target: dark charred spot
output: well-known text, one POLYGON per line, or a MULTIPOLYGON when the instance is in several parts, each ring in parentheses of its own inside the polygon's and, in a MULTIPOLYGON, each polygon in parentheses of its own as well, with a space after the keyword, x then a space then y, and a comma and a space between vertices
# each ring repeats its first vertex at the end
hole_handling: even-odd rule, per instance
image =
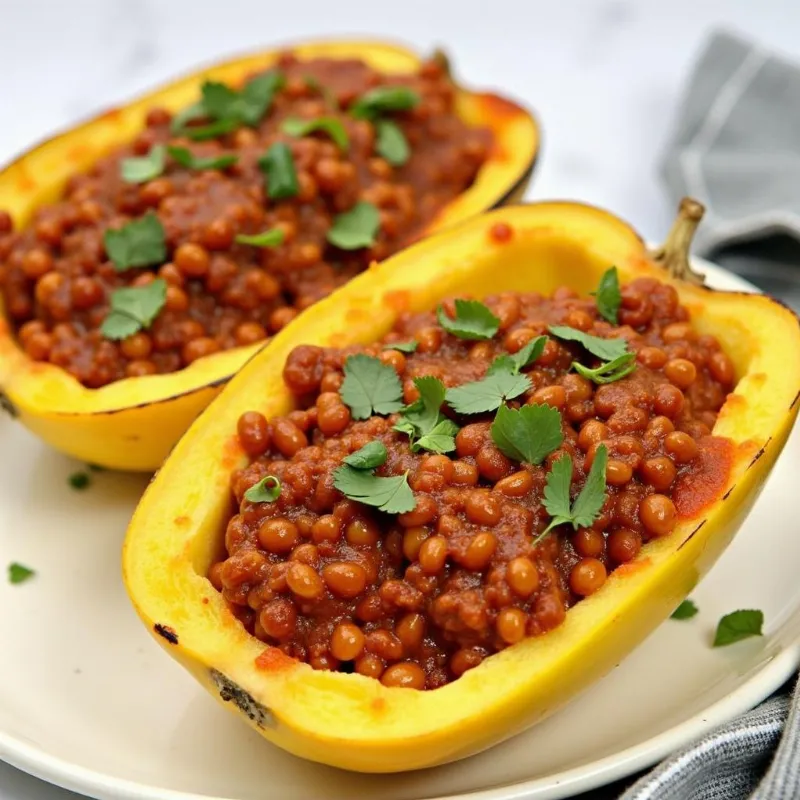
POLYGON ((794 408, 797 404, 800 399, 800 391, 798 391, 798 392, 795 396, 790 406, 789 410, 793 410, 794 408))
POLYGON ((275 720, 271 711, 257 702, 252 696, 216 669, 210 669, 210 675, 218 690, 221 699, 225 702, 231 702, 255 724, 260 728, 275 727, 275 720))
POLYGON ((19 416, 18 410, 16 408, 9 398, 0 390, 0 408, 9 414, 13 419, 19 416))
POLYGON ((708 521, 704 518, 697 526, 678 547, 678 550, 682 549, 698 532, 706 523, 708 521))
POLYGON ((751 461, 748 468, 754 466, 757 461, 765 454, 766 448, 771 440, 771 436, 764 445, 756 452, 751 461))
POLYGON ((155 632, 172 644, 177 645, 179 641, 178 636, 174 629, 168 626, 159 623, 155 623, 154 628, 155 632))
POLYGON ((736 487, 735 483, 726 491, 722 498, 723 500, 727 500, 728 498, 732 493, 736 487))

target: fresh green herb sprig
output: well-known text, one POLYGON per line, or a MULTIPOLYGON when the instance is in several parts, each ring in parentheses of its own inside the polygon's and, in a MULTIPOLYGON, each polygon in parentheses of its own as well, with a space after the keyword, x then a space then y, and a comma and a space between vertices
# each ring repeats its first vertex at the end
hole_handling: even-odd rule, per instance
POLYGON ((475 300, 456 299, 454 304, 455 310, 455 317, 450 317, 441 305, 437 308, 437 319, 441 327, 450 334, 465 340, 487 340, 493 338, 499 329, 500 321, 485 304, 475 300))
POLYGON ((671 615, 671 618, 677 620, 684 621, 692 618, 698 614, 699 610, 696 604, 690 599, 684 599, 671 615))
POLYGON ((272 199, 284 199, 296 196, 299 191, 299 184, 293 157, 290 149, 285 142, 275 142, 258 161, 259 168, 264 175, 267 195, 272 199))
POLYGON ((141 287, 127 287, 114 290, 110 297, 111 310, 101 325, 100 330, 105 338, 113 340, 125 339, 143 329, 149 328, 166 303, 167 284, 163 279, 159 278, 141 287))
POLYGON ((714 647, 726 646, 751 637, 763 635, 764 613, 760 610, 747 609, 735 611, 723 616, 719 621, 713 643, 714 647))
POLYGON ((120 174, 123 181, 127 183, 136 184, 143 183, 155 179, 163 173, 166 161, 166 147, 162 144, 155 144, 146 155, 138 157, 130 157, 123 159, 120 163, 120 174))
POLYGON ((13 562, 8 565, 8 580, 10 584, 17 585, 26 582, 36 575, 34 570, 17 562, 13 562))
POLYGON ((457 425, 441 413, 441 407, 445 400, 446 392, 444 384, 439 380, 431 376, 425 376, 414 379, 414 383, 420 394, 419 398, 413 403, 401 409, 402 418, 393 428, 409 436, 411 452, 417 452, 424 449, 436 453, 445 453, 455 450, 455 437, 459 429, 457 425))
POLYGON ((344 124, 338 118, 327 116, 310 119, 305 119, 293 117, 285 119, 281 126, 282 131, 291 137, 304 137, 312 133, 321 132, 327 134, 330 138, 342 151, 346 152, 349 148, 349 138, 344 124))
POLYGON ((350 408, 352 418, 357 420, 369 418, 372 414, 387 415, 400 410, 403 405, 402 399, 403 395, 401 382, 394 369, 377 358, 363 354, 355 354, 347 358, 344 365, 344 379, 339 391, 342 402, 350 408))
POLYGON ((168 146, 167 150, 170 156, 181 166, 188 169, 200 171, 209 170, 223 170, 238 162, 239 155, 231 153, 205 157, 195 155, 191 150, 185 147, 177 146, 168 146))
POLYGON ((602 317, 612 324, 618 325, 618 313, 621 306, 622 298, 618 275, 617 267, 612 267, 602 274, 597 290, 592 293, 595 297, 598 311, 602 317))
POLYGON ((143 216, 116 229, 108 228, 104 233, 104 246, 107 254, 117 272, 122 272, 132 268, 150 266, 164 263, 167 258, 166 236, 163 226, 155 213, 149 212, 143 216))
POLYGON ((549 330, 555 336, 560 339, 579 343, 590 353, 595 356, 603 362, 597 368, 589 368, 577 361, 572 362, 572 367, 582 376, 599 384, 609 383, 621 379, 635 370, 636 354, 630 351, 626 340, 618 338, 606 339, 592 335, 568 326, 550 326, 549 330))
POLYGON ((372 246, 375 242, 380 226, 380 214, 376 206, 366 201, 360 201, 349 210, 335 216, 332 225, 329 229, 326 236, 328 242, 343 250, 354 250, 372 246))
POLYGON ((247 490, 244 494, 244 498, 250 502, 255 503, 265 502, 270 503, 275 502, 279 497, 281 493, 281 481, 275 476, 267 475, 247 490))

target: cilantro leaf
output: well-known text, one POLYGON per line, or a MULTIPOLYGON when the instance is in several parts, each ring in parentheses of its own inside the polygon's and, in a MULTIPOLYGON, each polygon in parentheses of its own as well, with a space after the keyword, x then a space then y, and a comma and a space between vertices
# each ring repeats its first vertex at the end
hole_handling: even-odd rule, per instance
POLYGON ((516 353, 509 356, 513 363, 517 374, 522 369, 535 361, 541 356, 547 342, 547 336, 542 335, 537 337, 529 342, 516 353))
POLYGON ((613 360, 608 362, 604 362, 596 368, 589 368, 577 362, 572 362, 572 368, 582 376, 598 384, 607 384, 623 378, 632 373, 635 369, 636 353, 626 353, 613 360))
POLYGON ((379 86, 367 91, 356 100, 350 108, 350 112, 354 117, 362 119, 374 119, 378 116, 388 112, 405 111, 413 109, 422 101, 419 93, 407 87, 401 86, 379 86))
POLYGON ((265 154, 259 158, 258 165, 266 179, 266 187, 267 195, 272 199, 283 199, 296 196, 299 191, 299 186, 293 157, 289 146, 282 142, 276 142, 270 146, 265 154))
POLYGON ((394 166, 402 166, 408 161, 411 151, 407 140, 400 126, 392 120, 377 120, 376 125, 376 139, 375 148, 376 152, 390 164, 394 166))
POLYGON ((763 635, 764 613, 759 610, 737 610, 722 617, 718 624, 713 643, 714 647, 726 646, 750 637, 763 635))
POLYGON ((543 504, 552 518, 545 530, 537 536, 534 543, 538 543, 543 538, 556 526, 564 524, 571 524, 575 530, 591 526, 605 503, 606 495, 606 470, 608 458, 606 445, 599 445, 584 486, 570 507, 570 489, 573 465, 570 455, 565 455, 556 460, 548 474, 544 494, 543 504))
POLYGON ((120 163, 120 173, 124 182, 135 184, 147 182, 157 177, 163 173, 165 165, 165 148, 163 144, 155 144, 145 156, 124 158, 120 163))
POLYGON ((496 360, 487 372, 487 376, 481 380, 467 383, 447 390, 446 398, 449 405, 457 412, 463 414, 476 414, 500 408, 505 400, 514 399, 532 387, 530 380, 527 376, 506 371, 506 363, 502 359, 509 358, 504 356, 496 360))
POLYGON ((167 259, 167 252, 165 234, 162 224, 155 213, 149 212, 141 218, 130 222, 117 229, 107 229, 104 234, 104 245, 106 252, 116 271, 121 272, 130 268, 147 266, 164 263, 167 259))
POLYGON ((538 465, 553 451, 559 447, 563 440, 561 416, 557 409, 547 405, 532 404, 523 406, 517 410, 501 405, 490 429, 493 441, 505 455, 517 461, 538 465))
POLYGON ((281 127, 284 133, 293 137, 303 137, 318 131, 326 133, 341 150, 346 152, 349 147, 349 138, 346 130, 342 122, 334 117, 323 116, 312 119, 304 119, 293 117, 284 120, 281 127))
POLYGON ((382 363, 378 358, 361 354, 348 356, 344 365, 344 380, 340 389, 340 395, 343 402, 350 408, 353 419, 368 419, 372 414, 385 415, 398 411, 402 406, 403 391, 399 377, 392 367, 382 363))
POLYGON ((239 234, 234 238, 237 243, 261 247, 276 247, 283 243, 284 239, 284 232, 278 228, 264 231, 258 234, 251 235, 239 234))
POLYGON ((411 447, 412 451, 417 451, 423 449, 437 453, 442 453, 451 452, 456 449, 455 436, 459 432, 459 427, 451 420, 443 416, 428 433, 422 435, 411 447))
POLYGON ((344 463, 356 469, 373 469, 385 463, 388 454, 385 445, 378 439, 367 444, 363 447, 347 456, 343 460, 344 463))
POLYGON ((550 326, 549 331, 559 339, 578 342, 591 354, 604 361, 612 361, 630 352, 625 339, 605 339, 591 335, 572 327, 566 326, 550 326))
POLYGON ((386 350, 396 350, 403 353, 414 353, 418 347, 418 342, 414 339, 409 341, 401 342, 397 342, 385 345, 383 349, 386 350))
POLYGON ((602 317, 612 324, 618 325, 618 313, 622 300, 618 274, 616 267, 612 267, 602 274, 597 291, 592 293, 596 299, 596 305, 598 310, 602 317))
POLYGON ((223 170, 237 162, 239 157, 235 154, 224 154, 212 157, 204 157, 196 156, 192 151, 187 148, 178 146, 168 146, 167 150, 169 154, 177 163, 185 168, 199 171, 212 169, 223 170))
POLYGON ((277 92, 285 85, 285 75, 278 70, 271 70, 253 78, 245 84, 241 93, 238 113, 241 119, 248 125, 252 127, 257 126, 269 109, 277 92))
POLYGON ((421 396, 413 403, 402 409, 403 418, 394 426, 395 430, 407 434, 411 441, 411 451, 415 452, 424 449, 434 452, 449 452, 455 449, 455 435, 459 429, 455 423, 443 416, 440 410, 446 395, 445 385, 439 380, 431 376, 422 376, 413 380, 421 396))
POLYGON ((327 87, 321 84, 317 78, 308 74, 303 80, 306 86, 320 95, 328 105, 337 110, 339 109, 339 104, 338 99, 335 93, 327 87))
POLYGON ((456 299, 455 304, 456 317, 452 318, 447 315, 441 305, 437 308, 437 319, 443 329, 456 337, 468 340, 481 340, 490 339, 498 332, 500 321, 485 304, 475 300, 468 300, 456 299))
POLYGON ((685 599, 675 610, 671 615, 671 618, 677 620, 687 620, 693 618, 697 614, 699 610, 695 603, 690 599, 685 599))
POLYGON ((389 477, 379 477, 370 472, 345 465, 336 469, 333 474, 334 486, 348 498, 377 508, 387 513, 398 514, 413 510, 417 504, 407 480, 407 474, 389 477))
POLYGON ((74 490, 81 491, 85 489, 90 485, 91 481, 90 475, 86 472, 82 471, 74 472, 69 476, 68 481, 69 484, 74 490))
POLYGON ((271 503, 276 501, 279 497, 281 493, 281 481, 276 477, 271 475, 267 475, 244 492, 244 498, 250 502, 255 503, 266 502, 271 503))
POLYGON ((326 236, 328 242, 343 250, 353 250, 372 246, 375 242, 380 226, 380 215, 378 209, 371 203, 364 201, 359 201, 349 211, 335 215, 333 223, 326 236))
POLYGON ((119 288, 113 291, 110 297, 110 312, 99 329, 104 337, 114 340, 124 339, 143 328, 148 328, 165 304, 167 284, 163 279, 159 278, 144 286, 119 288))
POLYGON ((8 565, 8 579, 10 584, 20 584, 30 579, 36 574, 34 570, 21 564, 16 562, 13 562, 8 565))

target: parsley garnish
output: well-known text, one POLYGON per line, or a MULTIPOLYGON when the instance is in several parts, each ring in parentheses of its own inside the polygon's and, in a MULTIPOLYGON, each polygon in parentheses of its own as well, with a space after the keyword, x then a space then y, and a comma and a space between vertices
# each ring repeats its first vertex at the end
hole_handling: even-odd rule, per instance
POLYGON ((375 148, 376 152, 390 164, 394 166, 402 166, 408 161, 411 151, 407 140, 400 126, 392 120, 378 120, 376 124, 376 139, 375 148))
POLYGON ((282 142, 273 143, 265 154, 258 161, 258 165, 266 179, 266 189, 268 196, 272 199, 283 199, 296 196, 299 191, 299 186, 292 153, 288 145, 282 142))
POLYGON ((764 613, 759 610, 737 610, 722 617, 719 622, 713 643, 714 647, 726 646, 751 637, 763 635, 764 613))
POLYGON ((385 463, 388 454, 385 445, 378 439, 367 444, 363 447, 344 458, 342 462, 356 469, 373 469, 380 466, 385 463))
POLYGON ((357 469, 344 464, 333 472, 334 486, 348 498, 377 508, 387 513, 398 514, 413 510, 417 504, 407 480, 407 473, 398 476, 380 477, 365 469, 357 469))
POLYGON ((599 384, 609 383, 620 379, 631 373, 635 368, 636 354, 629 351, 626 339, 604 339, 567 326, 551 326, 549 330, 555 336, 561 339, 578 342, 589 352, 604 362, 596 368, 589 368, 576 361, 572 362, 572 367, 581 375, 599 384))
POLYGON ((455 436, 459 429, 457 425, 442 414, 440 410, 446 395, 445 385, 433 376, 423 376, 413 380, 421 396, 414 402, 401 410, 403 417, 393 429, 406 434, 410 437, 410 448, 413 453, 423 449, 439 453, 450 452, 455 449, 455 436))
POLYGON ((100 329, 103 336, 109 339, 116 340, 127 338, 142 329, 150 326, 165 304, 167 284, 165 280, 159 278, 144 286, 120 288, 112 292, 110 298, 111 311, 103 322, 100 329))
POLYGON ((280 229, 269 229, 258 234, 250 235, 241 234, 234 237, 237 243, 261 247, 276 247, 283 243, 284 239, 284 232, 280 229))
POLYGON ((131 157, 123 159, 120 166, 120 173, 124 182, 135 184, 147 182, 161 175, 165 166, 165 145, 156 143, 150 150, 147 155, 140 157, 131 157))
POLYGON ((348 357, 344 365, 344 380, 340 389, 340 395, 343 402, 350 408, 353 419, 367 419, 373 414, 385 415, 398 411, 403 406, 402 399, 403 393, 400 380, 392 366, 384 364, 377 358, 363 354, 357 354, 348 357))
POLYGON ((250 502, 255 503, 265 502, 270 503, 275 502, 279 497, 281 493, 281 482, 276 476, 268 475, 245 491, 244 498, 250 502))
POLYGON ((347 151, 349 147, 349 140, 347 132, 342 122, 334 117, 323 116, 314 119, 286 118, 281 125, 283 132, 293 137, 303 137, 318 131, 326 133, 342 151, 347 151))
POLYGON ((84 490, 90 485, 91 479, 89 474, 85 472, 81 471, 73 473, 69 476, 68 481, 71 488, 80 491, 84 490))
POLYGON ((385 345, 383 349, 386 350, 396 350, 403 353, 414 353, 418 347, 418 342, 415 340, 409 340, 411 341, 399 342, 385 345))
POLYGON ((541 355, 547 340, 547 336, 540 336, 528 343, 517 354, 500 356, 493 361, 483 379, 461 385, 447 391, 447 402, 456 412, 464 414, 472 414, 495 410, 501 406, 505 400, 514 399, 532 387, 528 377, 520 374, 520 370, 534 361, 541 355))
POLYGON ((687 620, 696 616, 699 610, 695 603, 690 599, 686 599, 679 605, 671 615, 671 618, 677 620, 687 620))
POLYGON ((560 446, 563 440, 561 416, 557 409, 547 405, 532 404, 523 406, 517 410, 502 405, 499 409, 490 429, 493 441, 504 454, 517 461, 538 465, 553 451, 560 446))
POLYGON ((351 114, 356 118, 365 119, 374 119, 380 115, 390 112, 411 110, 419 104, 421 100, 419 93, 407 87, 399 86, 381 86, 369 90, 354 102, 350 109, 351 114))
POLYGON ((201 100, 174 117, 172 124, 172 132, 195 140, 209 139, 230 132, 243 125, 256 127, 268 110, 276 93, 285 84, 285 78, 281 72, 274 70, 251 79, 239 92, 222 83, 206 81, 201 88, 201 100), (212 121, 207 124, 198 126, 187 126, 198 119, 208 119, 212 121))
POLYGON ((328 242, 343 250, 352 250, 372 246, 375 242, 380 225, 380 215, 378 209, 371 203, 364 201, 359 201, 349 211, 339 214, 333 219, 333 223, 326 236, 328 242))
POLYGON ((199 171, 216 169, 223 170, 237 162, 239 157, 235 154, 226 154, 210 157, 204 157, 196 156, 192 151, 187 148, 178 146, 168 146, 167 150, 169 154, 177 163, 185 168, 199 171))
POLYGON ((437 319, 443 329, 456 337, 468 340, 481 340, 490 339, 498 332, 500 321, 485 304, 475 300, 468 300, 456 299, 455 304, 455 318, 448 317, 441 305, 437 308, 437 319))
POLYGON ((8 564, 8 579, 11 584, 20 584, 30 579, 36 574, 35 571, 30 568, 16 562, 8 564))
POLYGON ((599 313, 610 323, 616 325, 618 324, 618 313, 622 300, 618 275, 616 267, 611 267, 602 275, 596 292, 592 293, 596 299, 596 305, 599 313))
POLYGON ((570 490, 573 465, 571 457, 566 454, 555 461, 547 477, 544 493, 544 506, 552 518, 546 529, 536 538, 535 543, 539 541, 558 525, 571 524, 575 530, 591 526, 603 507, 606 497, 606 469, 608 457, 606 445, 601 444, 598 448, 586 481, 578 496, 570 507, 570 490))
POLYGON ((104 244, 106 252, 116 271, 121 272, 130 268, 147 266, 164 263, 168 259, 164 229, 158 217, 153 212, 149 212, 141 218, 130 222, 118 229, 107 229, 104 234, 104 244))

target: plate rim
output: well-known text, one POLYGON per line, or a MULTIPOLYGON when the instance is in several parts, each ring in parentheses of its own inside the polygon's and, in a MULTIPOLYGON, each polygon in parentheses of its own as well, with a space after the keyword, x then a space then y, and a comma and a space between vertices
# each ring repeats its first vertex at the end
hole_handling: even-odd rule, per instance
MULTIPOLYGON (((664 731, 637 744, 591 762, 552 775, 454 795, 439 795, 429 800, 554 800, 603 786, 647 768, 722 724, 753 708, 782 686, 800 666, 800 642, 783 649, 728 695, 664 731)), ((119 777, 74 763, 44 750, 0 729, 0 760, 38 779, 75 793, 105 800, 239 800, 235 797, 202 794, 167 788, 119 777)), ((691 263, 706 274, 712 287, 720 281, 733 291, 762 292, 750 282, 702 257, 692 256, 691 263)))

